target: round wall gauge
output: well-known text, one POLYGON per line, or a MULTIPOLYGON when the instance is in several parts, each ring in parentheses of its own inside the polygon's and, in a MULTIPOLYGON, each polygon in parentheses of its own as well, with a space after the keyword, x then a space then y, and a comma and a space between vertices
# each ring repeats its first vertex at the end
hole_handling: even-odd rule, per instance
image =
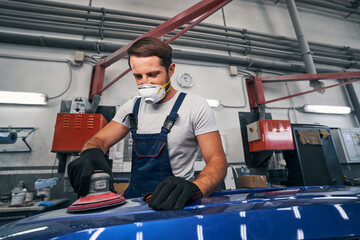
POLYGON ((192 77, 189 73, 182 73, 181 75, 180 73, 177 79, 178 84, 182 87, 184 88, 188 88, 192 87, 194 83, 194 79, 192 77))

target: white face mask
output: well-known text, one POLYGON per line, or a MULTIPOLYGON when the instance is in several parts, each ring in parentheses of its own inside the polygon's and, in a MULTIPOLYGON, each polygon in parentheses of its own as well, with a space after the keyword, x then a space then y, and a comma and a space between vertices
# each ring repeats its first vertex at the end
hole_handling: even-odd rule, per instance
POLYGON ((145 84, 138 86, 138 89, 141 97, 143 97, 146 103, 153 104, 154 104, 160 101, 164 98, 166 94, 170 89, 170 87, 166 92, 165 90, 166 84, 167 86, 170 82, 170 79, 164 86, 151 84, 145 84))

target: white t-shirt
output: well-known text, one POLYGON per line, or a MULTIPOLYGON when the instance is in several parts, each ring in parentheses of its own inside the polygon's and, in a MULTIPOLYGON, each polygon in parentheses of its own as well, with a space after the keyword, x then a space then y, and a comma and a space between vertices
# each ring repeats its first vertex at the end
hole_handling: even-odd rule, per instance
MULTIPOLYGON (((218 131, 214 115, 210 107, 204 98, 191 94, 187 94, 178 111, 178 117, 168 136, 168 147, 171 167, 174 175, 192 181, 194 177, 194 166, 195 160, 198 154, 198 145, 196 140, 196 136, 214 131, 218 131)), ((164 103, 158 104, 147 104, 141 98, 138 117, 138 125, 137 134, 147 134, 160 133, 164 122, 166 118, 170 113, 180 93, 179 90, 172 99, 164 103)), ((128 116, 125 122, 122 122, 126 115, 133 112, 134 103, 137 99, 128 101, 119 108, 113 120, 122 124, 130 129, 130 123, 128 116)))

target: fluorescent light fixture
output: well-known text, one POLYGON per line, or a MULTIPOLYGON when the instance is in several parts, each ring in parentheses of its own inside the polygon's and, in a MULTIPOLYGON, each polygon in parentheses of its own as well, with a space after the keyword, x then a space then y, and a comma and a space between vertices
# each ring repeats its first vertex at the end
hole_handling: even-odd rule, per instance
POLYGON ((304 112, 315 113, 340 114, 348 114, 351 112, 351 108, 350 107, 342 106, 338 106, 320 105, 311 105, 305 104, 302 109, 303 109, 304 112))
POLYGON ((220 100, 216 100, 208 99, 206 100, 210 107, 219 107, 221 104, 220 100))
POLYGON ((5 91, 0 91, 0 103, 7 104, 13 104, 34 105, 46 105, 47 103, 47 95, 43 93, 25 92, 5 91))

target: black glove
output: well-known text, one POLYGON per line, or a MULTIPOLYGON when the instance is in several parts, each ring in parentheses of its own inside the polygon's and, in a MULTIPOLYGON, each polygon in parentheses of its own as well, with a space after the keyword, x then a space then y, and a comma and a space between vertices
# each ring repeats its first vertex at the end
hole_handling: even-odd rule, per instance
POLYGON ((195 200, 199 199, 203 197, 202 193, 196 184, 179 177, 169 176, 159 184, 152 195, 146 195, 143 200, 149 202, 149 206, 155 210, 169 210, 173 209, 174 210, 183 209, 186 203, 191 200, 195 200))
POLYGON ((102 170, 110 175, 109 188, 110 191, 114 192, 113 181, 112 173, 110 167, 105 158, 105 156, 102 150, 98 148, 92 148, 86 150, 81 153, 80 157, 69 163, 68 168, 68 174, 70 182, 75 192, 77 193, 78 197, 85 196, 89 193, 89 189, 91 177, 95 170, 102 170))

